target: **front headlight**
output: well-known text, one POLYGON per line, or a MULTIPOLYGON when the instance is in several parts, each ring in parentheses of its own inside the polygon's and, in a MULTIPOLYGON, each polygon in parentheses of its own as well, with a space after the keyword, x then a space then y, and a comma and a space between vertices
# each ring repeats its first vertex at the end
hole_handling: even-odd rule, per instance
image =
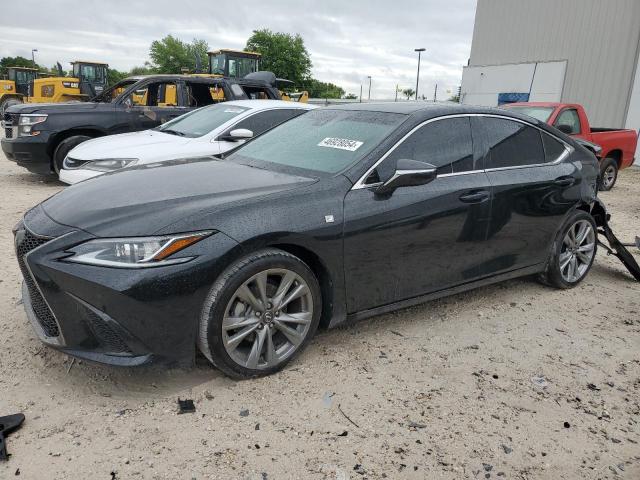
POLYGON ((80 166, 87 169, 104 172, 109 172, 121 169, 127 167, 132 166, 139 160, 136 158, 123 158, 119 159, 116 158, 112 159, 105 159, 87 162, 80 166))
POLYGON ((19 116, 18 127, 18 132, 19 136, 30 136, 39 134, 38 130, 35 132, 32 131, 33 126, 46 121, 47 117, 47 114, 22 114, 19 116))
POLYGON ((178 252, 212 234, 213 230, 193 233, 176 235, 149 237, 138 237, 90 240, 66 251, 72 255, 63 259, 63 261, 102 266, 126 268, 142 268, 183 263, 192 259, 192 257, 169 258, 178 252))

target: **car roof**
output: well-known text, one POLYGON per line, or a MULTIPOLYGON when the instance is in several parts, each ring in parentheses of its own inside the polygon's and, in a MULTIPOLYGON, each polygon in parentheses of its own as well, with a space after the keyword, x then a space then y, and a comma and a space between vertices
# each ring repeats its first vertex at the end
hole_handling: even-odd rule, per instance
POLYGON ((522 116, 505 110, 492 107, 475 106, 448 102, 403 101, 399 102, 373 102, 353 103, 324 107, 333 110, 362 111, 402 114, 422 119, 432 118, 446 115, 465 114, 491 114, 521 118, 522 116))
POLYGON ((319 107, 306 103, 295 102, 291 101, 273 100, 234 100, 221 103, 224 105, 238 106, 255 110, 265 110, 282 108, 293 109, 311 110, 319 107))
POLYGON ((258 79, 233 78, 209 75, 171 74, 153 74, 149 75, 136 75, 127 77, 122 80, 138 82, 144 80, 170 81, 175 80, 182 80, 194 83, 223 83, 244 85, 249 86, 274 88, 274 86, 265 81, 258 79))

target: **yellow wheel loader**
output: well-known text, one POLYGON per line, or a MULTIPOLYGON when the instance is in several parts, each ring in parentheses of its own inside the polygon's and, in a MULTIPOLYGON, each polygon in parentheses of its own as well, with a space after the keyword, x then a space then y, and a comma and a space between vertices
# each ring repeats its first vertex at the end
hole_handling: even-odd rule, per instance
POLYGON ((107 85, 108 64, 99 62, 73 61, 72 66, 73 77, 64 77, 59 64, 59 76, 47 76, 39 75, 36 69, 20 67, 7 67, 8 80, 0 80, 0 113, 9 106, 18 103, 57 103, 71 101, 86 101, 103 91, 107 85))
MULTIPOLYGON (((209 60, 209 75, 231 78, 243 78, 249 74, 253 74, 259 71, 261 53, 243 51, 228 49, 221 49, 214 51, 208 52, 209 60)), ((293 82, 282 79, 276 79, 277 86, 280 90, 282 100, 289 101, 295 101, 307 103, 309 97, 307 91, 297 92, 283 91, 281 87, 293 88, 293 82)))

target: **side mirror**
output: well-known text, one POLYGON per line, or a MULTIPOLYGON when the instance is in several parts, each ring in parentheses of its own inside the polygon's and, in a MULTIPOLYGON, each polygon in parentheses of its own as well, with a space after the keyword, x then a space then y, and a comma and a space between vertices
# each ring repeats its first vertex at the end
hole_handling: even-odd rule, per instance
POLYGON ((565 124, 561 124, 557 126, 558 130, 568 135, 571 135, 573 131, 573 127, 572 129, 571 125, 565 124))
POLYGON ((234 129, 229 132, 228 135, 224 135, 218 138, 224 141, 238 142, 237 141, 252 139, 253 135, 253 131, 246 129, 234 129))
POLYGON ((400 159, 397 161, 395 173, 386 181, 375 190, 375 194, 383 195, 390 194, 398 188, 403 187, 424 185, 429 183, 435 179, 437 175, 437 168, 430 164, 424 162, 408 159, 400 159))

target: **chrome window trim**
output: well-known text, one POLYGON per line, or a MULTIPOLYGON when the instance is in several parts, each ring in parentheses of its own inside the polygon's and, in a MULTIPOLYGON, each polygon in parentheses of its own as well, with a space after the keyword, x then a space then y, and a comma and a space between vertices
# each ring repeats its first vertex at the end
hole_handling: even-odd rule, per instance
POLYGON ((538 130, 543 134, 547 134, 564 145, 565 149, 563 153, 556 159, 550 162, 518 166, 501 167, 444 174, 438 175, 436 179, 440 178, 484 172, 499 171, 554 165, 559 163, 565 159, 574 149, 562 139, 553 134, 546 131, 536 125, 521 119, 499 114, 469 113, 463 113, 461 114, 454 114, 435 117, 424 121, 413 128, 399 140, 372 165, 359 179, 353 186, 351 190, 365 189, 381 185, 384 182, 378 182, 370 184, 364 183, 366 179, 376 168, 381 163, 410 136, 419 129, 428 124, 437 121, 454 118, 475 117, 483 117, 504 119, 520 123, 538 130))

